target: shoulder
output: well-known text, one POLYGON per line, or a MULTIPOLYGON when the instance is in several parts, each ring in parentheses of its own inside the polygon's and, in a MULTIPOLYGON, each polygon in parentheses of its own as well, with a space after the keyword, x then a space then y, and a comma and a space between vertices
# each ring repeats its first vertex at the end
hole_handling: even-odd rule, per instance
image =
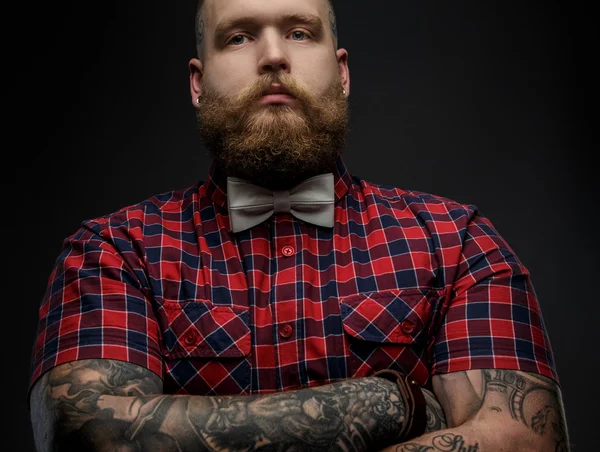
POLYGON ((364 199, 366 203, 386 207, 397 213, 408 212, 426 221, 442 221, 446 220, 455 221, 463 219, 470 220, 478 211, 477 206, 437 194, 416 190, 407 189, 389 185, 375 183, 353 176, 355 187, 364 199))
POLYGON ((143 200, 98 217, 90 218, 82 221, 79 229, 72 237, 93 233, 103 236, 118 236, 127 230, 127 236, 131 230, 142 230, 167 221, 186 221, 183 213, 190 208, 198 194, 199 189, 204 181, 199 181, 188 187, 155 194, 143 200))

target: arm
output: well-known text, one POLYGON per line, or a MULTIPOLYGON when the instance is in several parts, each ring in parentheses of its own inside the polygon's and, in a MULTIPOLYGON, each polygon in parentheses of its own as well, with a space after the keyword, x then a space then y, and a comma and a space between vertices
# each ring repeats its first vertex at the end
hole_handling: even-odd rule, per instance
POLYGON ((476 206, 469 206, 462 218, 460 209, 454 212, 462 246, 459 255, 452 257, 456 262, 455 274, 448 280, 449 287, 446 308, 442 310, 431 352, 434 391, 446 414, 449 428, 398 444, 384 450, 399 452, 435 452, 544 451, 569 452, 569 442, 561 393, 557 384, 552 350, 529 272, 489 220, 478 212, 476 206), (491 364, 499 366, 508 365, 521 370, 487 369, 491 364), (480 370, 454 371, 469 366, 480 370))
MULTIPOLYGON (((372 450, 397 442, 405 420, 404 403, 395 383, 376 377, 346 380, 325 386, 260 396, 194 396, 162 395, 162 382, 155 374, 139 366, 119 361, 98 359, 77 361, 60 365, 44 374, 33 388, 31 399, 32 424, 38 451, 59 450, 116 450, 120 445, 124 450, 151 451, 265 450, 356 451, 372 450)), ((440 428, 440 406, 432 395, 428 395, 431 428, 440 428)))
POLYGON ((449 429, 423 435, 416 439, 384 449, 388 452, 480 452, 504 450, 509 451, 543 451, 566 452, 570 450, 565 416, 560 389, 552 380, 536 374, 512 370, 488 369, 434 375, 433 380, 434 391, 447 415, 449 429))

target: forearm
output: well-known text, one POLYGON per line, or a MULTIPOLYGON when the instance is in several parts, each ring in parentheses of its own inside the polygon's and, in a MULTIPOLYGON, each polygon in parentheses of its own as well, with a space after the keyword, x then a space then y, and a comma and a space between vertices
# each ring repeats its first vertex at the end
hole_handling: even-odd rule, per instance
MULTIPOLYGON (((372 377, 339 382, 325 386, 260 396, 231 396, 225 397, 171 396, 165 395, 128 397, 101 395, 97 400, 96 413, 79 425, 72 425, 68 434, 61 439, 66 449, 84 450, 90 444, 114 447, 118 444, 135 445, 136 450, 168 450, 197 451, 220 450, 254 450, 262 448, 270 450, 351 451, 376 450, 399 441, 399 434, 405 421, 405 406, 396 385, 384 379, 372 377)), ((71 422, 78 419, 70 415, 71 422)))
POLYGON ((460 426, 426 434, 419 437, 384 449, 379 452, 495 452, 503 450, 508 451, 530 452, 545 451, 568 452, 567 444, 563 443, 549 443, 545 444, 515 423, 515 425, 509 426, 502 422, 494 423, 470 422, 460 426))
POLYGON ((485 429, 474 430, 470 425, 465 425, 459 427, 433 432, 427 433, 417 438, 395 445, 385 448, 379 452, 480 452, 504 450, 525 450, 527 449, 506 447, 507 443, 501 443, 495 444, 494 438, 497 434, 485 429))
POLYGON ((425 434, 417 438, 384 449, 385 452, 434 452, 438 451, 451 452, 521 451, 526 452, 568 452, 570 448, 560 389, 555 382, 540 375, 517 371, 497 369, 488 369, 439 375, 432 381, 435 389, 447 412, 449 428, 433 433, 425 434))

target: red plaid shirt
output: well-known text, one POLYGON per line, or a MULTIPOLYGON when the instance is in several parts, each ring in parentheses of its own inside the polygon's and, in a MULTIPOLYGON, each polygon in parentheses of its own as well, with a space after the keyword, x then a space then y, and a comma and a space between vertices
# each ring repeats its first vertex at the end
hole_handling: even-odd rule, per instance
POLYGON ((235 235, 229 230, 224 175, 214 164, 205 183, 154 197, 101 218, 84 222, 81 228, 65 241, 40 307, 38 334, 33 353, 31 384, 48 368, 76 359, 99 358, 122 360, 145 367, 163 378, 165 393, 211 395, 267 393, 329 383, 342 378, 366 376, 380 369, 392 369, 406 373, 426 387, 432 374, 483 368, 507 368, 539 373, 557 380, 551 347, 529 273, 488 220, 474 206, 423 193, 375 185, 350 175, 339 157, 335 174, 336 207, 334 229, 317 227, 280 214, 251 229, 235 235))

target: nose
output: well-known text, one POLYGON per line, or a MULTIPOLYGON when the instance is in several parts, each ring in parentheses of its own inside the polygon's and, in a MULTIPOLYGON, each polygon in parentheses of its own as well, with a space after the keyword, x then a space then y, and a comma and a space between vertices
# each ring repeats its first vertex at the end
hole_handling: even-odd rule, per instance
POLYGON ((291 69, 290 61, 287 52, 285 38, 282 38, 278 33, 272 32, 274 33, 265 33, 262 39, 260 51, 259 65, 258 69, 260 74, 270 73, 282 71, 289 73, 291 69))

